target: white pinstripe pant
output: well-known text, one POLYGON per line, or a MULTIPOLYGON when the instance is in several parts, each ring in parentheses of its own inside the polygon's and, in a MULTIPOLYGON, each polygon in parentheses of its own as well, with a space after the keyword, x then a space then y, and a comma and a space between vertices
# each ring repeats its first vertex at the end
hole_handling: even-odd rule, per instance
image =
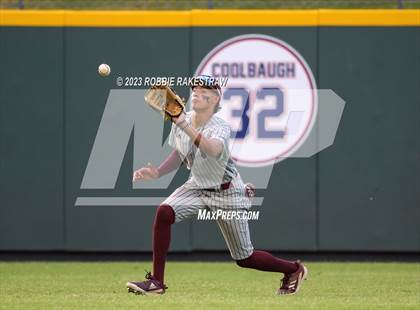
MULTIPOLYGON (((171 206, 175 214, 175 222, 179 222, 197 215, 200 209, 207 209, 210 211, 215 211, 218 209, 244 211, 248 210, 251 205, 249 198, 245 196, 244 186, 241 178, 235 178, 232 183, 232 187, 226 190, 214 192, 207 191, 196 187, 191 186, 188 182, 174 191, 163 203, 171 206)), ((251 255, 254 249, 250 239, 250 235, 248 223, 247 219, 236 219, 224 220, 220 218, 216 220, 228 247, 232 258, 235 260, 245 259, 251 255)))

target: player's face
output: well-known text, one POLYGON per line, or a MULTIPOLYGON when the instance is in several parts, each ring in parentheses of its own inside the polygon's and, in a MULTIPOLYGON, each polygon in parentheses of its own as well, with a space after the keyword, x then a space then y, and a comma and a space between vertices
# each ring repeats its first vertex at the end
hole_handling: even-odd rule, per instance
POLYGON ((214 109, 214 107, 217 103, 218 99, 218 97, 213 90, 212 90, 197 86, 193 90, 191 103, 192 101, 192 108, 197 111, 200 110, 214 109))

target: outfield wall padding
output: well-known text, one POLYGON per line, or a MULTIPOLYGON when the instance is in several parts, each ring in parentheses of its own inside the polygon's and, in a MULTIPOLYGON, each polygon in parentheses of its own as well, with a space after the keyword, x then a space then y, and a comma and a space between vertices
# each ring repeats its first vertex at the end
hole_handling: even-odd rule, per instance
MULTIPOLYGON (((256 33, 273 36, 286 42, 298 50, 312 69, 319 88, 333 90, 347 102, 334 144, 313 157, 286 159, 275 166, 262 206, 254 208, 260 211, 260 219, 250 223, 252 240, 256 248, 293 251, 420 251, 420 26, 336 26, 332 25, 274 26, 168 26, 162 27, 46 26, 42 27, 7 25, 2 23, 0 35, 0 250, 151 251, 151 232, 156 206, 144 207, 75 207, 75 198, 82 195, 134 196, 140 193, 131 189, 132 157, 132 136, 115 191, 79 190, 82 179, 110 89, 116 88, 115 76, 130 76, 190 76, 205 55, 222 41, 241 34, 256 33), (96 70, 101 62, 111 64, 113 76, 100 79, 96 70)), ((171 251, 224 250, 226 246, 215 222, 188 221, 174 226, 171 251)), ((158 196, 166 196, 186 179, 188 171, 182 170, 168 189, 153 192, 158 196)), ((188 89, 177 88, 181 95, 188 96, 188 89)))

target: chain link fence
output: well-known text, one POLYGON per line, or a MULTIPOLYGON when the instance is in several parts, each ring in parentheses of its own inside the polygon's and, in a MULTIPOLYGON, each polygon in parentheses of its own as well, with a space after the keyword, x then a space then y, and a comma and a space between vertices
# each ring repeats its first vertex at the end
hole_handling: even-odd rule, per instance
POLYGON ((190 0, 0 0, 0 8, 19 9, 98 9, 126 10, 128 9, 151 10, 178 10, 201 9, 317 9, 321 8, 340 9, 355 9, 362 8, 391 9, 420 8, 420 0, 260 0, 190 0))

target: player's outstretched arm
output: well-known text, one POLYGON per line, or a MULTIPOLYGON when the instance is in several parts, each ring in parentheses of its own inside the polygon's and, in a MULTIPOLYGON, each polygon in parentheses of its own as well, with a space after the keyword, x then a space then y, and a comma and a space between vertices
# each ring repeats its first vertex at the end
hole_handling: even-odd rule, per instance
POLYGON ((173 150, 170 154, 161 164, 158 168, 154 167, 149 163, 147 167, 143 167, 137 170, 133 174, 133 182, 143 180, 147 180, 156 179, 162 176, 167 174, 176 169, 183 163, 177 151, 173 150))
POLYGON ((159 178, 177 169, 181 166, 182 162, 181 156, 177 150, 173 150, 170 154, 160 165, 157 169, 159 174, 159 178))

